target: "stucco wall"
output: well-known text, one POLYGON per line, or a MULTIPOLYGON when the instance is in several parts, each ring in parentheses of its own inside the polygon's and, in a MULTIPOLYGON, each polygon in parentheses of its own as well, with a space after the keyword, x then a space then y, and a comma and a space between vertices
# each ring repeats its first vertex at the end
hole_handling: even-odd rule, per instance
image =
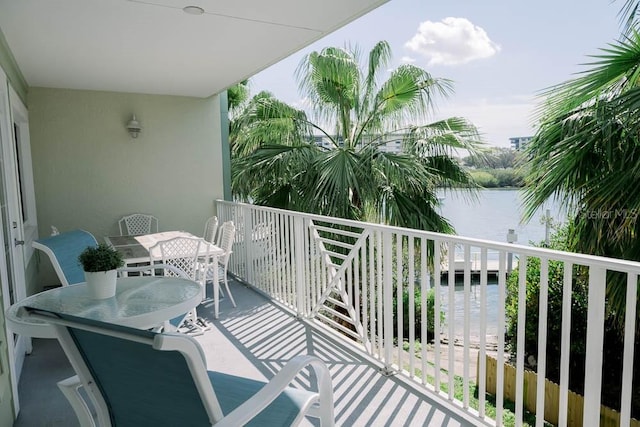
POLYGON ((53 224, 61 231, 80 228, 90 231, 100 242, 104 236, 118 234, 117 220, 124 215, 137 212, 150 213, 158 217, 161 230, 185 230, 201 236, 206 219, 214 213, 213 200, 223 196, 219 97, 197 98, 41 88, 29 88, 28 102, 36 200, 40 236, 48 235, 53 224), (133 140, 124 128, 134 112, 142 127, 142 134, 133 140))

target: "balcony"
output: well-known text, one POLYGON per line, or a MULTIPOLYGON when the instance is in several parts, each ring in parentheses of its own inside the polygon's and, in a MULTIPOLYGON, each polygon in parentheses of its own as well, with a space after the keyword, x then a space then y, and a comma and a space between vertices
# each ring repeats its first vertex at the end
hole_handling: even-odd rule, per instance
MULTIPOLYGON (((630 426, 633 380, 636 304, 639 263, 384 226, 220 201, 217 205, 220 221, 233 220, 238 228, 230 269, 237 278, 232 289, 239 308, 233 309, 225 303, 219 320, 212 320, 212 329, 200 337, 210 368, 259 379, 271 377, 288 359, 303 352, 317 355, 330 366, 334 388, 337 425, 502 425, 508 395, 512 392, 514 425, 521 425, 525 412, 525 397, 532 394, 537 409, 534 423, 542 426, 545 410, 554 407, 558 425, 579 419, 594 420, 601 418, 601 394, 604 366, 605 282, 608 274, 618 274, 626 285, 626 314, 623 330, 624 350, 621 356, 619 426, 630 426), (579 415, 571 408, 569 384, 575 360, 570 357, 572 325, 572 287, 580 273, 588 284, 584 401, 579 415), (517 309, 516 337, 511 349, 505 343, 507 282, 512 270, 519 273, 510 297, 518 300, 518 307, 525 307, 527 264, 539 262, 539 284, 537 353, 525 355, 525 323, 530 321, 531 312, 517 309), (550 273, 561 265, 562 313, 559 329, 562 335, 559 361, 547 361, 548 324, 550 273), (545 393, 545 372, 553 363, 559 366, 559 395, 552 398, 545 393), (495 414, 486 411, 488 377, 495 376, 495 414), (525 357, 535 360, 537 380, 527 380, 525 357), (508 360, 514 365, 514 384, 505 387, 505 366, 508 360), (426 303, 425 297, 433 288, 433 307, 426 303), (494 356, 497 369, 492 371, 486 357, 494 356), (405 324, 421 326, 406 329, 405 324)), ((72 374, 53 342, 36 342, 33 355, 26 359, 20 395, 22 410, 17 426, 38 425, 30 416, 70 423, 74 418, 62 395, 55 390, 55 382, 72 374)), ((200 307, 201 316, 212 318, 212 308, 206 304, 200 307)))
MULTIPOLYGON (((379 365, 356 347, 338 337, 330 331, 322 330, 303 320, 296 319, 290 311, 257 292, 234 281, 231 286, 238 307, 234 310, 228 301, 222 300, 220 319, 213 321, 213 307, 205 304, 199 308, 199 314, 211 320, 212 328, 203 335, 195 336, 206 352, 208 368, 236 375, 258 379, 269 379, 293 356, 304 353, 312 353, 322 358, 331 370, 334 388, 335 410, 337 425, 407 425, 411 424, 453 426, 469 425, 470 421, 462 415, 453 413, 439 402, 433 400, 420 389, 416 389, 401 378, 382 375, 379 365)), ((25 361, 25 366, 19 389, 21 413, 14 427, 51 425, 70 426, 78 425, 70 406, 54 384, 58 381, 73 375, 73 371, 55 340, 34 339, 34 351, 25 361)))

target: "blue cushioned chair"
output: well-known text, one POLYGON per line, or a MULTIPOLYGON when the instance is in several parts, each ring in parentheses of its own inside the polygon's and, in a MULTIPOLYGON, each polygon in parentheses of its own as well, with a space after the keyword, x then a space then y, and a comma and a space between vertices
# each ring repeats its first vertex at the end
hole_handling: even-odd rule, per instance
POLYGON ((49 257, 51 262, 62 285, 66 286, 72 284, 80 283, 85 281, 83 268, 77 258, 83 250, 90 246, 96 246, 97 242, 94 236, 89 232, 82 230, 73 230, 68 232, 62 233, 34 241, 32 246, 46 253, 49 257))
POLYGON ((326 365, 314 356, 296 356, 268 383, 206 370, 205 356, 197 341, 182 334, 158 333, 115 325, 57 313, 27 308, 32 316, 48 322, 55 327, 61 345, 85 387, 92 396, 97 408, 97 420, 100 426, 221 426, 234 427, 246 425, 255 426, 286 426, 297 425, 307 416, 319 418, 322 426, 333 426, 334 422, 331 379, 326 365), (312 369, 318 390, 310 391, 288 386, 300 373, 308 368, 312 369))

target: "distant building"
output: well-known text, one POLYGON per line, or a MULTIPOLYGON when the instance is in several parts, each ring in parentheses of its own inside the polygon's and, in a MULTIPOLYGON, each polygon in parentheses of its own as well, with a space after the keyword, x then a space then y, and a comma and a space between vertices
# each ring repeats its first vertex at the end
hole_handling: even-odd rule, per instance
MULTIPOLYGON (((392 153, 397 154, 402 152, 402 140, 404 135, 400 134, 391 134, 387 135, 386 139, 383 144, 379 145, 379 150, 383 152, 392 153)), ((313 138, 315 144, 326 149, 329 149, 333 147, 333 143, 324 135, 315 135, 313 138)), ((342 147, 343 143, 342 138, 338 138, 339 143, 342 147)))
POLYGON ((529 142, 534 138, 531 136, 527 136, 525 137, 515 137, 509 138, 510 142, 511 149, 518 151, 524 150, 529 142))

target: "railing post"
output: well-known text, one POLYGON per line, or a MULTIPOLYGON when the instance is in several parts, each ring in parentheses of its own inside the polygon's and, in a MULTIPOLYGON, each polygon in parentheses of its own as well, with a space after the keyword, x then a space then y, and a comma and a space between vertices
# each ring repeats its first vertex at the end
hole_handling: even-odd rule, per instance
POLYGON ((251 211, 250 206, 246 205, 242 206, 243 234, 242 238, 245 253, 244 254, 246 262, 246 272, 249 283, 255 284, 254 264, 252 242, 252 228, 251 211))
POLYGON ((589 279, 587 325, 587 333, 585 367, 584 402, 583 419, 595 421, 600 419, 602 376, 603 346, 605 311, 606 269, 592 266, 589 269, 589 279))
POLYGON ((392 246, 392 237, 390 231, 385 231, 382 236, 383 240, 383 303, 384 329, 383 339, 384 345, 384 373, 389 374, 393 373, 392 364, 393 338, 393 292, 392 285, 393 287, 392 246))
POLYGON ((304 219, 300 216, 294 216, 294 244, 293 253, 295 269, 296 310, 298 315, 303 317, 307 315, 304 302, 305 294, 305 280, 304 267, 305 263, 304 238, 304 219))

